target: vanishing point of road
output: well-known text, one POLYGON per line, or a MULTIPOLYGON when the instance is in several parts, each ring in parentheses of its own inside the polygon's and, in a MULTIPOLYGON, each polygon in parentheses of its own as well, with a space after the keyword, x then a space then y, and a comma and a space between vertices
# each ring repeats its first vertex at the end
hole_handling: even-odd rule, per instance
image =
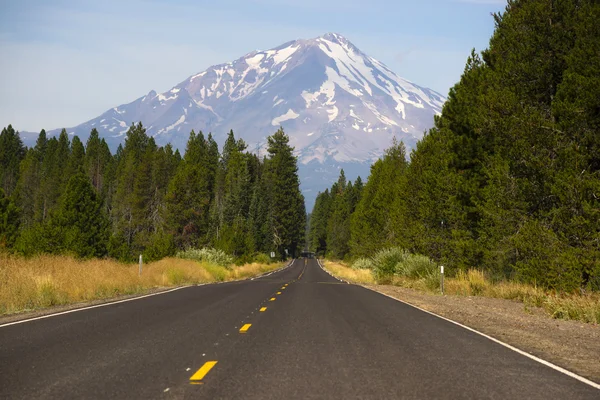
POLYGON ((282 270, 253 280, 188 287, 142 298, 0 327, 0 399, 281 399, 488 399, 600 399, 600 390, 509 349, 481 335, 370 290, 342 282, 328 275, 314 259, 298 259, 282 270))

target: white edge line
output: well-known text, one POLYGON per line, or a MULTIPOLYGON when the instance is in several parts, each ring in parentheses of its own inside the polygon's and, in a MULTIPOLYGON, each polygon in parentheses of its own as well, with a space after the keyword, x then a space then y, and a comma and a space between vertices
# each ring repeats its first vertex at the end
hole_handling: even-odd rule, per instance
POLYGON ((317 262, 320 268, 325 272, 335 279, 341 282, 343 282, 347 284, 351 284, 350 282, 342 279, 338 278, 332 274, 327 271, 322 265, 319 259, 317 257, 317 262))
POLYGON ((273 274, 284 270, 288 268, 293 265, 293 264, 296 260, 297 259, 292 259, 287 265, 278 269, 274 271, 269 272, 262 275, 257 276, 250 279, 252 281, 265 277, 269 276, 273 274))
POLYGON ((472 328, 442 316, 409 303, 389 295, 361 285, 359 286, 402 303, 426 313, 434 316, 468 330, 486 338, 509 349, 514 351, 533 360, 553 369, 588 385, 600 390, 600 384, 594 382, 565 369, 559 366, 528 353, 513 346, 472 328))
MULTIPOLYGON (((102 307, 110 306, 116 304, 137 300, 153 296, 160 295, 176 291, 185 288, 217 284, 229 283, 238 281, 228 281, 226 282, 212 282, 182 286, 160 292, 143 295, 121 300, 113 301, 108 301, 104 303, 95 305, 82 307, 55 313, 47 314, 42 316, 24 319, 3 324, 0 324, 0 328, 48 318, 62 315, 102 307)), ((260 276, 261 277, 267 276, 273 273, 281 271, 292 265, 295 260, 292 260, 288 265, 277 270, 260 276)), ((256 277, 251 279, 252 280, 260 277, 256 277)))

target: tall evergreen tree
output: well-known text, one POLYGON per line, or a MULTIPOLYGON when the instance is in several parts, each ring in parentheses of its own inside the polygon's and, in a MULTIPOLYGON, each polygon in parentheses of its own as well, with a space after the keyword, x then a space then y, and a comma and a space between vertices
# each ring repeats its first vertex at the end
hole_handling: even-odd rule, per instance
POLYGON ((18 133, 10 125, 6 128, 4 128, 0 134, 0 187, 5 192, 7 196, 11 196, 17 184, 20 170, 20 164, 25 156, 25 149, 18 133))
POLYGON ((52 251, 73 253, 80 257, 101 257, 106 255, 109 233, 109 222, 95 191, 88 177, 81 172, 77 172, 69 181, 57 212, 52 216, 48 224, 51 230, 59 237, 55 239, 59 246, 52 251))
POLYGON ((2 188, 0 188, 0 249, 7 248, 12 248, 17 238, 20 223, 19 218, 19 211, 12 198, 6 196, 2 188))
POLYGON ((303 196, 300 191, 297 170, 297 161, 293 154, 293 149, 289 144, 289 138, 281 127, 276 133, 268 137, 268 148, 269 158, 265 166, 265 172, 269 187, 269 194, 271 199, 269 220, 271 241, 271 248, 275 248, 281 256, 285 256, 285 249, 293 256, 297 255, 303 246, 306 215, 303 196))
POLYGON ((209 207, 211 200, 209 172, 207 168, 209 156, 208 145, 201 131, 197 136, 193 130, 189 138, 184 158, 179 164, 176 173, 170 182, 166 198, 167 225, 170 233, 174 236, 176 245, 181 248, 205 244, 209 221, 209 207))
POLYGON ((318 194, 311 214, 310 229, 310 245, 312 250, 319 255, 325 255, 327 252, 327 229, 331 211, 331 204, 332 200, 328 188, 323 192, 318 194))

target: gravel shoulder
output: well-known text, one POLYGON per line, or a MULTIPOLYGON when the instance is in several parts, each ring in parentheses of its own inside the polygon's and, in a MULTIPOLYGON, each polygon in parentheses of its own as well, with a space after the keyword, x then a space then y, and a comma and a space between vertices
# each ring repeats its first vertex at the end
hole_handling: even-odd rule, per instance
POLYGON ((600 384, 600 325, 582 323, 575 321, 558 320, 552 319, 540 308, 526 306, 522 303, 510 300, 482 297, 444 296, 425 293, 401 287, 382 285, 362 285, 368 288, 385 294, 470 327, 520 349, 578 374, 600 384))

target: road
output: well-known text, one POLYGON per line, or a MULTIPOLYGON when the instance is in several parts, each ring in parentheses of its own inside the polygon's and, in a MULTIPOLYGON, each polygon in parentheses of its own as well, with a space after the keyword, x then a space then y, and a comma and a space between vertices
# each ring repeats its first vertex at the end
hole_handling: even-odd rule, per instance
POLYGON ((314 259, 300 259, 279 272, 254 280, 191 287, 141 299, 0 327, 0 399, 158 399, 162 398, 249 399, 401 399, 521 398, 534 399, 600 399, 600 391, 466 329, 364 288, 340 282, 323 271, 314 259))

